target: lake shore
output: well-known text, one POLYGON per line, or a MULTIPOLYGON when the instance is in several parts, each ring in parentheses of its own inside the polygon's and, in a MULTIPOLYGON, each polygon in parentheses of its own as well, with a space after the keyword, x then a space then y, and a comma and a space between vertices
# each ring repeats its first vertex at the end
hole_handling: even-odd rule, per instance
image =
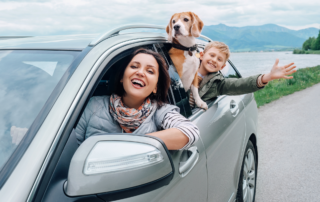
POLYGON ((295 49, 293 52, 293 54, 320 54, 320 50, 305 50, 295 49))
POLYGON ((284 79, 274 80, 272 81, 263 89, 254 93, 254 96, 258 107, 262 106, 267 103, 269 103, 282 97, 304 89, 318 83, 320 83, 320 65, 317 66, 308 68, 298 69, 296 73, 293 74, 294 79, 284 79))

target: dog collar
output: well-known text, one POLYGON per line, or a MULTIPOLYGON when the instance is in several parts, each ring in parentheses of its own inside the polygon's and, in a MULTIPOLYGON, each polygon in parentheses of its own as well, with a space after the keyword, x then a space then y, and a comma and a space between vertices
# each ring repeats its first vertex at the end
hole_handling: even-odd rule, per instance
POLYGON ((172 44, 172 45, 174 48, 186 51, 188 51, 188 53, 191 57, 193 55, 192 52, 193 51, 197 50, 197 44, 193 45, 195 46, 190 47, 186 47, 179 44, 173 43, 172 44))

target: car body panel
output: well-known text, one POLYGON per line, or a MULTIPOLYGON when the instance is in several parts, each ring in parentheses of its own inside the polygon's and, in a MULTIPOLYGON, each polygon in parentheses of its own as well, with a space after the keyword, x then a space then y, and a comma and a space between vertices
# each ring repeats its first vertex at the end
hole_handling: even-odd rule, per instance
MULTIPOLYGON (((89 34, 85 35, 61 35, 55 36, 33 37, 24 38, 5 40, 0 40, 0 49, 6 50, 9 49, 28 49, 51 50, 82 50, 88 46, 89 46, 90 42, 99 36, 98 34, 89 34)), ((102 41, 110 41, 110 47, 116 43, 123 42, 127 40, 154 38, 158 38, 160 37, 166 40, 165 35, 160 33, 152 33, 141 32, 137 33, 126 33, 111 37, 113 39, 111 40, 107 40, 111 38, 108 38, 102 41)))
MULTIPOLYGON (((211 103, 207 112, 200 111, 189 118, 200 128, 201 138, 196 144, 200 155, 197 163, 188 175, 183 177, 178 173, 179 164, 186 151, 170 151, 176 171, 173 180, 165 187, 137 196, 121 200, 120 201, 197 201, 225 201, 234 198, 236 192, 244 148, 251 134, 256 133, 257 125, 257 109, 252 93, 244 96, 224 96, 211 103), (228 108, 232 99, 237 101, 240 111, 236 118, 232 118, 228 108), (220 125, 226 126, 230 124, 229 128, 216 129, 220 125), (221 175, 221 172, 228 176, 232 172, 232 177, 221 175), (220 181, 228 177, 226 182, 220 181), (230 147, 235 149, 230 151, 230 147), (221 159, 223 157, 228 159, 221 159)), ((131 33, 117 35, 106 39, 94 46, 81 62, 62 91, 32 142, 0 191, 0 198, 4 201, 32 201, 39 182, 63 131, 65 126, 83 95, 88 96, 89 92, 108 62, 115 56, 129 47, 146 44, 167 42, 165 34, 155 33, 131 33)), ((20 39, 1 40, 0 49, 82 50, 87 47, 90 42, 98 35, 83 35, 81 36, 69 36, 35 37, 20 39)))
POLYGON ((1 40, 0 43, 0 49, 40 49, 42 50, 49 49, 66 50, 64 49, 73 50, 81 50, 87 47, 92 40, 99 35, 95 34, 89 34, 87 35, 71 35, 63 36, 65 35, 58 36, 32 37, 15 39, 5 40, 1 40))
POLYGON ((211 107, 196 120, 206 149, 207 160, 208 178, 208 201, 228 201, 230 197, 235 191, 236 188, 234 180, 237 176, 234 171, 237 167, 239 155, 241 150, 242 144, 238 144, 244 142, 245 130, 245 122, 243 110, 242 100, 241 96, 225 96, 221 99, 219 99, 214 102, 211 107), (238 116, 234 117, 232 116, 230 110, 230 104, 231 100, 235 100, 238 104, 239 110, 238 116))
POLYGON ((133 37, 124 36, 126 37, 120 36, 118 40, 110 39, 102 42, 93 48, 83 60, 72 76, 54 105, 46 119, 37 133, 37 134, 17 166, 16 167, 3 187, 0 192, 0 198, 7 199, 4 201, 23 201, 27 198, 34 181, 52 143, 67 112, 70 106, 86 77, 93 66, 103 53, 109 48, 114 46, 120 42, 127 41, 133 37), (24 175, 26 171, 29 175, 24 175), (22 183, 17 184, 18 180, 22 183))

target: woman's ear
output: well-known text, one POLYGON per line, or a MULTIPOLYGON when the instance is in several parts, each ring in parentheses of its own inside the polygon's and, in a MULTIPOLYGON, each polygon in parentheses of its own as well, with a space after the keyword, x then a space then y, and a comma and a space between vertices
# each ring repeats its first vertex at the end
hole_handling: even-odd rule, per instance
POLYGON ((168 41, 172 42, 172 20, 173 16, 172 16, 169 22, 169 23, 166 28, 166 31, 168 35, 168 41))
POLYGON ((122 80, 121 78, 120 83, 123 83, 123 79, 122 80))
POLYGON ((157 86, 152 92, 155 94, 157 93, 157 86))
POLYGON ((191 28, 191 35, 195 37, 199 37, 202 30, 204 24, 197 15, 192 12, 190 12, 192 17, 193 21, 191 28))

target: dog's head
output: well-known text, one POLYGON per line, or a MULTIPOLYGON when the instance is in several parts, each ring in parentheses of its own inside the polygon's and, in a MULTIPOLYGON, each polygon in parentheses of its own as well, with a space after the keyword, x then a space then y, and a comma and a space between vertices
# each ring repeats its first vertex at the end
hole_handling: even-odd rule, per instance
POLYGON ((168 40, 171 41, 175 37, 178 41, 180 37, 192 36, 195 37, 199 37, 204 24, 196 14, 192 12, 183 12, 181 13, 177 13, 172 16, 168 25, 166 28, 166 32, 168 33, 168 40))

